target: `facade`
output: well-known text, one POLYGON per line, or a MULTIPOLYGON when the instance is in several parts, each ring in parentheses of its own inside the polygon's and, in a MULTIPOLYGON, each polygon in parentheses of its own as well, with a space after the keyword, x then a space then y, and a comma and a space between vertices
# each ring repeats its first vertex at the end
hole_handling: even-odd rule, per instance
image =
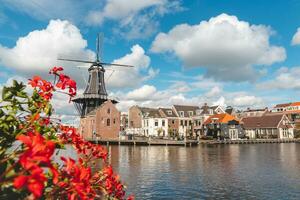
POLYGON ((171 108, 159 108, 160 115, 165 118, 167 119, 168 123, 168 136, 172 138, 178 137, 179 135, 179 125, 180 121, 177 116, 175 111, 171 108))
POLYGON ((233 140, 243 138, 244 136, 242 129, 242 128, 239 122, 234 116, 230 115, 227 113, 224 113, 220 114, 216 114, 209 117, 204 123, 204 131, 206 136, 208 136, 219 139, 229 139, 233 140))
POLYGON ((284 114, 278 114, 274 115, 270 114, 272 115, 266 115, 254 117, 246 117, 242 119, 242 123, 245 133, 246 137, 250 138, 251 139, 264 138, 262 139, 276 138, 281 139, 294 138, 294 126, 293 124, 288 117, 284 114))
POLYGON ((161 138, 168 137, 168 119, 161 116, 158 109, 153 110, 149 111, 151 112, 145 113, 145 116, 143 120, 143 127, 144 135, 148 137, 159 137, 161 138))
POLYGON ((125 131, 129 134, 130 134, 149 137, 167 137, 168 135, 168 119, 161 115, 159 109, 149 108, 136 106, 132 106, 129 110, 129 114, 128 118, 129 124, 129 128, 125 131))
POLYGON ((172 108, 175 113, 176 114, 179 121, 178 136, 181 138, 187 138, 187 137, 191 138, 195 138, 196 136, 194 129, 194 125, 193 123, 198 113, 200 117, 200 108, 197 106, 178 105, 173 105, 173 107, 172 108))
POLYGON ((119 137, 120 127, 120 113, 117 109, 115 105, 111 100, 107 100, 98 107, 83 117, 81 118, 80 123, 79 132, 84 139, 89 140, 112 139, 116 139, 119 137))

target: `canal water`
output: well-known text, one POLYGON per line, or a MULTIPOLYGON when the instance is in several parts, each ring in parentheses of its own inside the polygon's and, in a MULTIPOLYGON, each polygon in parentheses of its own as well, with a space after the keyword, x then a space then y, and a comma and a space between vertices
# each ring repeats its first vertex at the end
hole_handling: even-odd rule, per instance
POLYGON ((197 147, 152 146, 109 146, 109 151, 111 155, 109 160, 116 171, 120 174, 121 178, 127 186, 127 192, 135 194, 136 199, 300 199, 300 143, 287 143, 285 144, 253 144, 231 145, 201 145, 197 147))

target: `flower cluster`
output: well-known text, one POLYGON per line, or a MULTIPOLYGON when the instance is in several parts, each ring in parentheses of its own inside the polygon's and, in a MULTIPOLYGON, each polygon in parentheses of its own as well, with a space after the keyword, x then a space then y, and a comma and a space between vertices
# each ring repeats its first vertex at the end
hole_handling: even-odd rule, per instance
POLYGON ((60 179, 57 185, 58 185, 61 190, 62 188, 61 194, 68 197, 68 199, 81 199, 83 200, 94 199, 96 195, 96 191, 93 188, 91 182, 92 175, 91 168, 89 167, 85 167, 82 165, 82 161, 80 161, 77 165, 74 159, 68 158, 67 160, 65 157, 61 157, 64 163, 64 165, 61 171, 61 181, 60 179))
POLYGON ((68 76, 62 73, 63 69, 62 67, 53 67, 55 68, 51 69, 49 73, 51 74, 55 74, 53 75, 58 76, 58 80, 56 84, 56 87, 61 89, 64 90, 67 88, 68 88, 68 95, 69 93, 70 97, 74 97, 76 95, 77 85, 76 87, 76 82, 73 80, 68 76))
POLYGON ((46 100, 50 100, 52 98, 53 94, 54 88, 52 84, 52 83, 42 79, 38 76, 34 76, 33 78, 29 80, 29 84, 34 88, 39 90, 38 93, 40 96, 46 100))
POLYGON ((18 189, 24 186, 27 186, 28 190, 32 192, 35 197, 41 197, 44 187, 44 183, 46 180, 42 167, 47 167, 51 170, 53 177, 53 184, 57 183, 58 173, 56 169, 51 162, 51 158, 54 152, 55 148, 55 143, 49 140, 47 140, 37 132, 30 132, 25 135, 20 135, 16 138, 25 145, 24 150, 20 156, 18 162, 23 169, 19 175, 14 180, 14 186, 18 189))
MULTIPOLYGON (((76 133, 76 128, 64 126, 51 120, 51 111, 52 107, 50 103, 54 92, 60 92, 67 90, 66 94, 73 98, 76 94, 76 82, 63 73, 63 67, 55 67, 48 72, 54 75, 55 79, 53 83, 47 81, 38 76, 34 76, 28 84, 35 88, 31 97, 26 94, 24 85, 15 82, 13 87, 3 89, 3 94, 5 105, 0 106, 0 132, 5 134, 0 134, 0 199, 70 199, 74 200, 101 199, 125 199, 125 188, 119 179, 119 176, 114 173, 111 166, 107 166, 107 152, 105 148, 82 139, 78 133, 76 133), (60 166, 55 162, 54 155, 57 149, 61 148, 65 145, 72 145, 75 149, 77 153, 78 161, 65 157, 61 157, 63 164, 60 166), (93 173, 90 166, 95 161, 102 161, 103 170, 93 173), (13 145, 20 143, 21 146, 12 151, 13 145), (20 97, 24 101, 19 101, 20 97), (22 106, 26 103, 26 107, 22 106)), ((127 199, 132 200, 134 196, 131 196, 127 199)))

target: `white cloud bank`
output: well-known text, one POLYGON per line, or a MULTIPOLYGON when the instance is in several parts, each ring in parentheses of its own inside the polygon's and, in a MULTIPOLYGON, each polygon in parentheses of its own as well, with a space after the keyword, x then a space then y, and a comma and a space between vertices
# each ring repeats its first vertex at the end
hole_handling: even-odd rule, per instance
POLYGON ((258 75, 253 66, 258 65, 268 65, 285 60, 286 56, 285 48, 279 46, 271 45, 269 39, 273 32, 269 27, 262 25, 251 25, 247 22, 239 20, 237 17, 224 14, 221 15, 214 17, 207 21, 202 21, 196 25, 181 24, 174 27, 167 33, 159 33, 156 37, 152 44, 151 51, 157 53, 162 53, 169 52, 173 53, 180 58, 187 67, 205 67, 207 71, 207 75, 215 78, 219 80, 225 80, 238 81, 253 80, 258 75))
POLYGON ((0 63, 5 66, 10 68, 14 68, 18 71, 24 73, 29 74, 41 72, 48 72, 49 68, 57 64, 62 64, 62 62, 57 61, 57 58, 62 55, 70 55, 75 58, 85 59, 89 60, 94 58, 94 53, 90 50, 87 49, 87 41, 83 39, 79 29, 68 21, 56 20, 51 20, 45 29, 32 31, 25 36, 18 39, 15 46, 12 48, 5 47, 0 44, 0 63))
MULTIPOLYGON (((5 47, 0 44, 0 63, 6 67, 15 69, 20 74, 29 78, 35 74, 39 74, 46 75, 51 67, 58 65, 64 66, 66 73, 76 79, 80 88, 85 87, 85 84, 83 76, 87 78, 87 70, 82 70, 75 68, 79 63, 59 61, 56 58, 61 57, 72 58, 86 60, 94 60, 95 53, 87 48, 87 42, 81 34, 79 29, 74 25, 67 21, 57 20, 51 20, 46 28, 41 30, 35 30, 29 33, 25 36, 18 39, 15 46, 11 48, 5 47)), ((145 55, 144 49, 140 45, 135 45, 131 48, 131 52, 120 58, 112 61, 116 63, 134 65, 134 68, 126 68, 116 67, 114 72, 108 81, 108 87, 115 88, 119 88, 132 87, 154 77, 159 71, 150 67, 151 60, 149 56, 145 55)), ((106 78, 110 76, 111 71, 107 71, 106 78)))
POLYGON ((266 89, 264 90, 273 89, 288 89, 299 90, 300 88, 300 67, 293 67, 291 68, 283 67, 279 69, 278 69, 272 78, 274 78, 271 80, 262 82, 257 84, 257 87, 260 89, 266 89))

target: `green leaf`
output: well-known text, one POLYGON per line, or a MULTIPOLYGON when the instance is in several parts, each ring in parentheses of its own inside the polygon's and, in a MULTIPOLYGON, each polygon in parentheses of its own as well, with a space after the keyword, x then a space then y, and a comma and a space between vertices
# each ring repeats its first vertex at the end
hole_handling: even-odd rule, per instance
POLYGON ((7 87, 3 87, 2 94, 2 99, 6 101, 11 100, 13 96, 13 93, 9 90, 11 89, 7 87))

